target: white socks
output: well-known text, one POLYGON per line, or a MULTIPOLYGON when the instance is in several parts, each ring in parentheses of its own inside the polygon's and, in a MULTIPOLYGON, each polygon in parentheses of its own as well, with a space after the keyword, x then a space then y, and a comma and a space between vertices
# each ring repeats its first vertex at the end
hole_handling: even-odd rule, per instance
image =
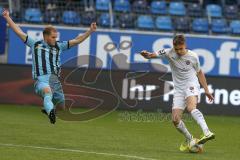
POLYGON ((187 129, 183 121, 181 119, 179 123, 176 127, 177 129, 177 130, 185 136, 188 141, 190 141, 192 138, 192 136, 187 129))
POLYGON ((207 136, 210 132, 207 125, 202 113, 197 109, 193 109, 191 112, 191 114, 194 119, 200 126, 205 136, 207 136))
MULTIPOLYGON (((193 109, 191 112, 191 114, 193 118, 200 126, 205 136, 209 135, 211 132, 209 130, 205 120, 202 113, 197 109, 193 109)), ((190 134, 183 121, 181 119, 179 123, 176 127, 179 132, 183 134, 188 141, 190 141, 192 139, 192 135, 190 134)))

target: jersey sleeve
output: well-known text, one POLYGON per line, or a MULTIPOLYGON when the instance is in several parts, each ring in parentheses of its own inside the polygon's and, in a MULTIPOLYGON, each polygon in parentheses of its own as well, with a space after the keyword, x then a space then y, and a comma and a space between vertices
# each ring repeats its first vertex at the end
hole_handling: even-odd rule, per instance
POLYGON ((57 42, 60 50, 64 51, 65 50, 70 49, 69 41, 63 41, 61 42, 57 42))
POLYGON ((195 64, 194 62, 193 66, 196 72, 199 72, 201 70, 199 58, 197 54, 193 57, 195 57, 195 64))
POLYGON ((25 42, 24 42, 27 46, 32 47, 34 46, 35 42, 36 41, 27 35, 25 42))
POLYGON ((162 49, 154 53, 156 54, 158 58, 162 58, 167 57, 167 56, 169 53, 170 49, 162 49))

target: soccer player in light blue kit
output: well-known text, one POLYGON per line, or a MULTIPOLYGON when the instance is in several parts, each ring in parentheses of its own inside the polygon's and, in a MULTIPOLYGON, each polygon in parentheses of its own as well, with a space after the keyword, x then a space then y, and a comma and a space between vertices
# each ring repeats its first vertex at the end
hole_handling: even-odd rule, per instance
POLYGON ((35 41, 21 30, 19 26, 16 25, 9 15, 8 10, 3 10, 2 16, 5 18, 10 27, 20 38, 23 42, 31 48, 33 62, 32 65, 32 75, 34 80, 36 81, 34 86, 35 88, 35 92, 43 98, 43 104, 44 108, 43 112, 47 114, 51 123, 53 124, 56 122, 55 109, 55 105, 60 108, 65 108, 65 101, 63 92, 61 84, 58 78, 60 75, 60 58, 61 52, 66 50, 73 46, 78 45, 91 35, 97 28, 96 23, 92 23, 88 31, 83 34, 78 36, 72 40, 60 42, 56 41, 57 35, 57 30, 52 26, 47 26, 43 31, 43 40, 39 41, 35 41))

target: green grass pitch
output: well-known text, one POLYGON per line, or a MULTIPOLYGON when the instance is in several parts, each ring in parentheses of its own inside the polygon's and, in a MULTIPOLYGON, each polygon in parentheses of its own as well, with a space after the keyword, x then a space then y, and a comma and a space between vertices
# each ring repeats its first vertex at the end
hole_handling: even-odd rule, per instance
MULTIPOLYGON (((178 150, 180 143, 185 139, 175 129, 169 120, 162 122, 138 122, 121 120, 120 114, 124 112, 116 111, 104 117, 87 122, 71 122, 63 121, 58 119, 55 125, 50 124, 46 116, 40 113, 40 107, 26 106, 0 105, 0 160, 51 160, 55 159, 62 160, 152 160, 236 160, 240 159, 240 117, 212 116, 205 116, 209 126, 216 134, 216 139, 205 144, 204 149, 204 153, 199 154, 183 153, 178 150)), ((201 134, 200 129, 193 120, 186 123, 191 132, 197 137, 201 134)))

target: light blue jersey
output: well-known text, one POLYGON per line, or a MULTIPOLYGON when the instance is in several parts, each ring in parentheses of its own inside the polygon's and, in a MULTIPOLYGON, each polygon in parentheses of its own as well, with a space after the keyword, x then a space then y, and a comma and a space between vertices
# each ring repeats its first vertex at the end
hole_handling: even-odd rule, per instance
POLYGON ((32 75, 33 79, 37 79, 38 76, 47 75, 49 75, 53 74, 58 76, 60 75, 61 67, 60 69, 61 64, 60 60, 60 56, 62 52, 63 51, 69 49, 69 41, 58 42, 58 40, 55 45, 56 46, 51 46, 49 45, 44 41, 43 40, 39 41, 34 41, 31 37, 27 36, 25 43, 31 48, 33 62, 32 63, 32 75))

